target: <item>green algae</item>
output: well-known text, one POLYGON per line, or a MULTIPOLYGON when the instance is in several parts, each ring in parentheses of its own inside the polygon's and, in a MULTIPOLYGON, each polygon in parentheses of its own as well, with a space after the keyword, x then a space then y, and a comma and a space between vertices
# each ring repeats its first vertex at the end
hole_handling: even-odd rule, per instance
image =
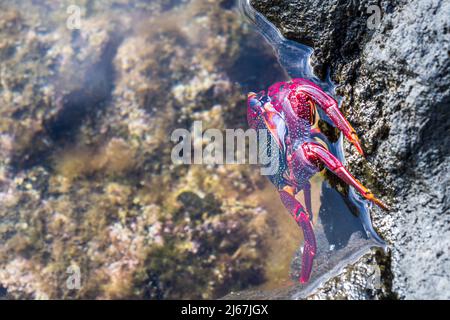
MULTIPOLYGON (((248 78, 231 67, 246 55, 241 44, 256 41, 232 10, 225 10, 215 1, 193 0, 178 8, 164 9, 160 0, 147 4, 140 1, 90 1, 77 3, 86 6, 82 19, 82 29, 73 31, 66 28, 68 1, 57 5, 51 2, 2 4, 0 47, 2 74, 0 133, 0 240, 0 284, 10 298, 58 299, 87 298, 217 298, 229 292, 258 285, 266 281, 265 259, 268 212, 259 205, 253 193, 261 188, 262 180, 257 170, 249 166, 185 166, 172 164, 170 134, 177 127, 189 128, 194 120, 202 119, 208 128, 245 127, 245 86, 264 80, 248 78), (71 288, 66 284, 73 266, 80 268, 81 288, 71 288)), ((271 52, 259 52, 263 57, 271 52)), ((281 71, 274 69, 274 77, 281 71)))

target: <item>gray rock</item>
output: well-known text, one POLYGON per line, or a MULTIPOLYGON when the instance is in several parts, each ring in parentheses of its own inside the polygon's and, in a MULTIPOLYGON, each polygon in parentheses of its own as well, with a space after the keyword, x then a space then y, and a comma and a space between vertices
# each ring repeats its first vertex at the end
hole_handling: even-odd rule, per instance
MULTIPOLYGON (((253 5, 278 27, 289 38, 313 46, 315 50, 313 61, 316 73, 323 77, 329 68, 333 82, 339 84, 338 93, 344 97, 343 110, 361 138, 367 154, 366 160, 359 158, 347 144, 346 151, 350 169, 366 185, 390 204, 391 210, 387 213, 374 209, 371 213, 375 229, 390 245, 391 253, 387 256, 366 256, 336 279, 329 280, 312 298, 353 298, 450 299, 450 234, 449 185, 450 111, 450 39, 449 28, 450 2, 442 0, 378 1, 381 14, 380 23, 373 28, 374 17, 368 9, 373 1, 303 0, 252 0, 253 5), (379 269, 379 287, 367 280, 372 271, 379 269)), ((288 294, 283 298, 293 297, 288 294)))

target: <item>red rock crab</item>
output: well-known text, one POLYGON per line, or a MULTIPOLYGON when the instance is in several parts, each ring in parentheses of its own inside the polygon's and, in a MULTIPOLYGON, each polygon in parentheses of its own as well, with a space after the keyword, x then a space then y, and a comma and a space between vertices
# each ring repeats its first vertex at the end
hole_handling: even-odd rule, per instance
POLYGON ((337 101, 326 93, 317 84, 305 79, 297 78, 287 82, 279 82, 270 87, 266 96, 264 91, 257 93, 249 93, 247 115, 249 126, 254 129, 266 129, 270 132, 270 136, 276 143, 280 160, 277 172, 268 176, 272 183, 277 187, 283 204, 303 231, 304 241, 302 259, 302 267, 299 282, 304 283, 309 280, 317 249, 315 236, 313 228, 313 218, 311 208, 311 191, 310 178, 325 167, 346 183, 356 189, 363 197, 384 209, 387 207, 356 179, 349 172, 337 158, 319 141, 322 135, 319 129, 314 126, 315 121, 316 107, 322 109, 331 121, 356 148, 362 156, 363 151, 355 131, 339 110, 337 101), (295 197, 300 190, 304 190, 305 200, 305 208, 295 197))

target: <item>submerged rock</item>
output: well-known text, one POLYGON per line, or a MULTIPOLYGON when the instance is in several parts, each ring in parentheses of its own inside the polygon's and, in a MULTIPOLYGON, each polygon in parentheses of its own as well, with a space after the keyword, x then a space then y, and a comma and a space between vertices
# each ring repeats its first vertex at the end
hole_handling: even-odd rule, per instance
MULTIPOLYGON (((289 38, 313 46, 315 50, 313 62, 317 74, 324 77, 328 69, 333 81, 338 84, 338 94, 344 97, 343 110, 362 140, 363 149, 367 151, 367 161, 356 156, 349 146, 346 149, 350 170, 383 199, 389 199, 391 210, 388 214, 376 208, 371 211, 375 228, 389 244, 391 250, 389 255, 364 258, 340 276, 324 285, 312 298, 395 298, 450 299, 450 213, 449 209, 450 129, 450 42, 449 23, 450 3, 444 0, 379 2, 380 18, 379 24, 373 22, 373 11, 368 11, 371 1, 310 1, 296 0, 282 1, 252 0, 252 4, 270 20, 289 38), (380 285, 366 280, 375 273, 380 285)), ((285 293, 282 298, 292 298, 294 293, 285 293)))

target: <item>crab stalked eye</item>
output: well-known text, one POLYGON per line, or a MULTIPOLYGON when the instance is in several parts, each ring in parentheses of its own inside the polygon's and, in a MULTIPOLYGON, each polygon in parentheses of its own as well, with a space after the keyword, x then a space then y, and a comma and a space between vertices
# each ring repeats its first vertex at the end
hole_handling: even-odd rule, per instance
POLYGON ((249 107, 254 108, 256 108, 261 106, 261 102, 257 99, 257 95, 254 93, 249 93, 248 96, 247 102, 249 107))

